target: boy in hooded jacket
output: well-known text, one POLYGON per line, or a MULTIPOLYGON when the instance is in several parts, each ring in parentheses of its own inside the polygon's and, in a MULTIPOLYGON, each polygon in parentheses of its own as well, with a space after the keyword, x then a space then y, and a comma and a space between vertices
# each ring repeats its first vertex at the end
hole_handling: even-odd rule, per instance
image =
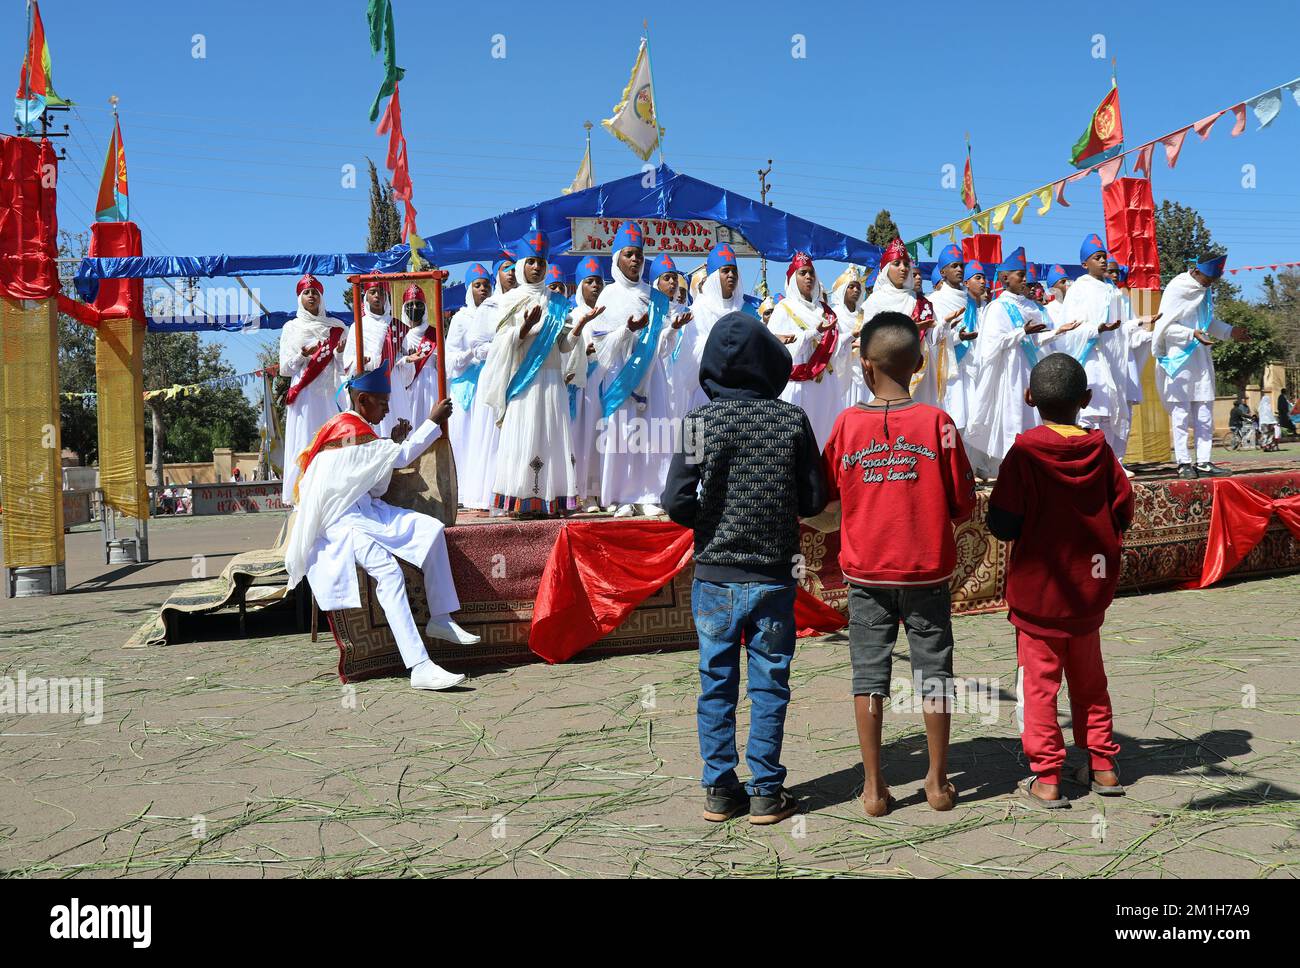
POLYGON ((799 518, 818 515, 826 504, 826 488, 813 431, 802 409, 778 398, 790 377, 793 359, 782 343, 758 319, 739 311, 720 317, 709 333, 701 358, 699 382, 710 402, 686 413, 680 447, 673 458, 661 502, 674 522, 694 530, 695 569, 691 605, 699 639, 701 690, 696 711, 706 799, 704 818, 719 823, 749 808, 751 824, 773 824, 797 812, 798 802, 782 785, 787 772, 780 760, 795 639, 794 606, 799 565, 799 518), (742 640, 748 659, 748 691, 752 709, 745 756, 752 775, 746 790, 737 779, 736 721, 742 640))
POLYGON ((1113 735, 1113 714, 1101 652, 1099 631, 1116 590, 1121 564, 1121 535, 1132 523, 1134 508, 1133 488, 1101 431, 1078 428, 1075 421, 1092 396, 1083 367, 1071 356, 1057 352, 1040 361, 1031 372, 1025 403, 1039 411, 1043 424, 1019 435, 1003 463, 989 502, 987 526, 1002 541, 1013 541, 1006 585, 1009 620, 1017 629, 1018 681, 1017 713, 1023 745, 1033 773, 1019 784, 1019 794, 1036 807, 1053 809, 1069 805, 1060 792, 1061 771, 1066 759, 1063 735, 1057 720, 1057 698, 1063 673, 1068 683, 1075 742, 1090 759, 1072 778, 1098 795, 1124 795, 1114 763, 1120 748, 1113 735))

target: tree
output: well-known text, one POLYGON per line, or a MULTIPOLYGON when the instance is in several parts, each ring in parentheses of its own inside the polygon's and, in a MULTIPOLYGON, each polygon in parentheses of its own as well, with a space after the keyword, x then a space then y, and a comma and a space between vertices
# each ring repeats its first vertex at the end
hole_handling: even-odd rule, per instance
MULTIPOLYGON (((96 387, 95 354, 95 334, 93 329, 60 312, 58 319, 58 357, 60 394, 78 394, 95 392, 96 387)), ((89 466, 97 457, 97 411, 90 397, 67 398, 60 396, 61 434, 63 446, 77 454, 83 465, 89 466)), ((59 258, 66 260, 79 260, 86 255, 87 235, 60 231, 59 236, 59 258)), ((60 280, 64 293, 75 294, 73 278, 76 262, 64 261, 60 263, 60 280)))
POLYGON ((1266 364, 1281 357, 1282 348, 1274 337, 1274 332, 1267 310, 1235 298, 1216 303, 1214 315, 1228 325, 1244 327, 1250 336, 1249 341, 1239 342, 1225 340, 1216 344, 1212 350, 1217 379, 1226 387, 1231 387, 1238 395, 1243 395, 1248 384, 1261 383, 1266 364))
POLYGON ((370 197, 369 232, 367 242, 367 252, 382 252, 402 242, 402 221, 392 194, 392 183, 386 179, 381 183, 374 162, 367 158, 371 185, 370 197))
MULTIPOLYGON (((254 449, 258 439, 258 412, 239 386, 200 389, 168 399, 160 395, 145 399, 152 419, 145 429, 145 444, 152 452, 152 462, 158 482, 162 482, 165 462, 210 461, 213 449, 226 447, 242 451, 254 449)), ((150 333, 144 341, 144 382, 147 391, 197 383, 235 375, 235 369, 223 360, 221 346, 201 344, 197 333, 150 333)))
POLYGON ((1276 278, 1270 275, 1265 277, 1263 285, 1263 307, 1268 313, 1287 364, 1294 365, 1300 363, 1300 272, 1289 270, 1279 274, 1276 278))
MULTIPOLYGON (((1226 250, 1214 242, 1210 231, 1204 220, 1195 209, 1166 199, 1155 213, 1157 245, 1161 268, 1161 287, 1166 286, 1176 276, 1205 258, 1224 254, 1226 250)), ((1215 300, 1236 299, 1239 295, 1239 288, 1221 279, 1214 287, 1215 300)))
POLYGON ((888 209, 882 209, 877 215, 872 225, 868 227, 866 237, 868 242, 881 248, 885 247, 896 238, 901 238, 901 232, 888 209))

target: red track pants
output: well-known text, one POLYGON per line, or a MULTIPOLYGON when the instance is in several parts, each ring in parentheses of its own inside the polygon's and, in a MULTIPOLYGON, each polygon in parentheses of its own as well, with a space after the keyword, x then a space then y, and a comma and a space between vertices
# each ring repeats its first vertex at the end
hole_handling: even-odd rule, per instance
POLYGON ((1062 731, 1057 720, 1057 699, 1063 671, 1068 684, 1075 745, 1089 752, 1089 761, 1093 770, 1110 770, 1120 749, 1113 736, 1112 710, 1102 658, 1099 631, 1071 637, 1041 639, 1017 628, 1017 643, 1019 670, 1017 711, 1023 745, 1032 771, 1042 783, 1058 785, 1066 755, 1062 731))

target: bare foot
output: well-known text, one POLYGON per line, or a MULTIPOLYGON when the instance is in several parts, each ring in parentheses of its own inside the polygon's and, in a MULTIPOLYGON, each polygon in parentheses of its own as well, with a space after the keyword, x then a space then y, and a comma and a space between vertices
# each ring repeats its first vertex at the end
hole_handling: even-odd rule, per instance
POLYGON ((944 774, 932 777, 927 776, 924 786, 925 796, 930 807, 936 811, 943 812, 952 810, 955 806, 957 795, 955 788, 944 774))

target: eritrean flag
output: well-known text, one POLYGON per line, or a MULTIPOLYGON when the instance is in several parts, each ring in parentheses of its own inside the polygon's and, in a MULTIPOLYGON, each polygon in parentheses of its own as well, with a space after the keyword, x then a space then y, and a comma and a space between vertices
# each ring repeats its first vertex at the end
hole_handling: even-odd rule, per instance
POLYGON ((115 117, 115 126, 108 149, 96 203, 96 221, 107 222, 120 222, 129 220, 129 206, 127 172, 124 149, 119 120, 115 117))
POLYGON ((36 132, 35 125, 48 105, 62 105, 72 103, 59 97, 54 88, 51 76, 51 58, 37 1, 31 0, 28 43, 21 71, 15 99, 14 117, 23 133, 30 135, 36 132))
POLYGON ((962 200, 965 207, 978 213, 980 208, 975 191, 971 160, 968 146, 968 155, 965 165, 962 188, 962 200))
POLYGON ((1118 91, 1117 86, 1113 86, 1096 109, 1087 128, 1073 147, 1071 161, 1076 168, 1087 168, 1112 158, 1122 150, 1123 133, 1118 91))

